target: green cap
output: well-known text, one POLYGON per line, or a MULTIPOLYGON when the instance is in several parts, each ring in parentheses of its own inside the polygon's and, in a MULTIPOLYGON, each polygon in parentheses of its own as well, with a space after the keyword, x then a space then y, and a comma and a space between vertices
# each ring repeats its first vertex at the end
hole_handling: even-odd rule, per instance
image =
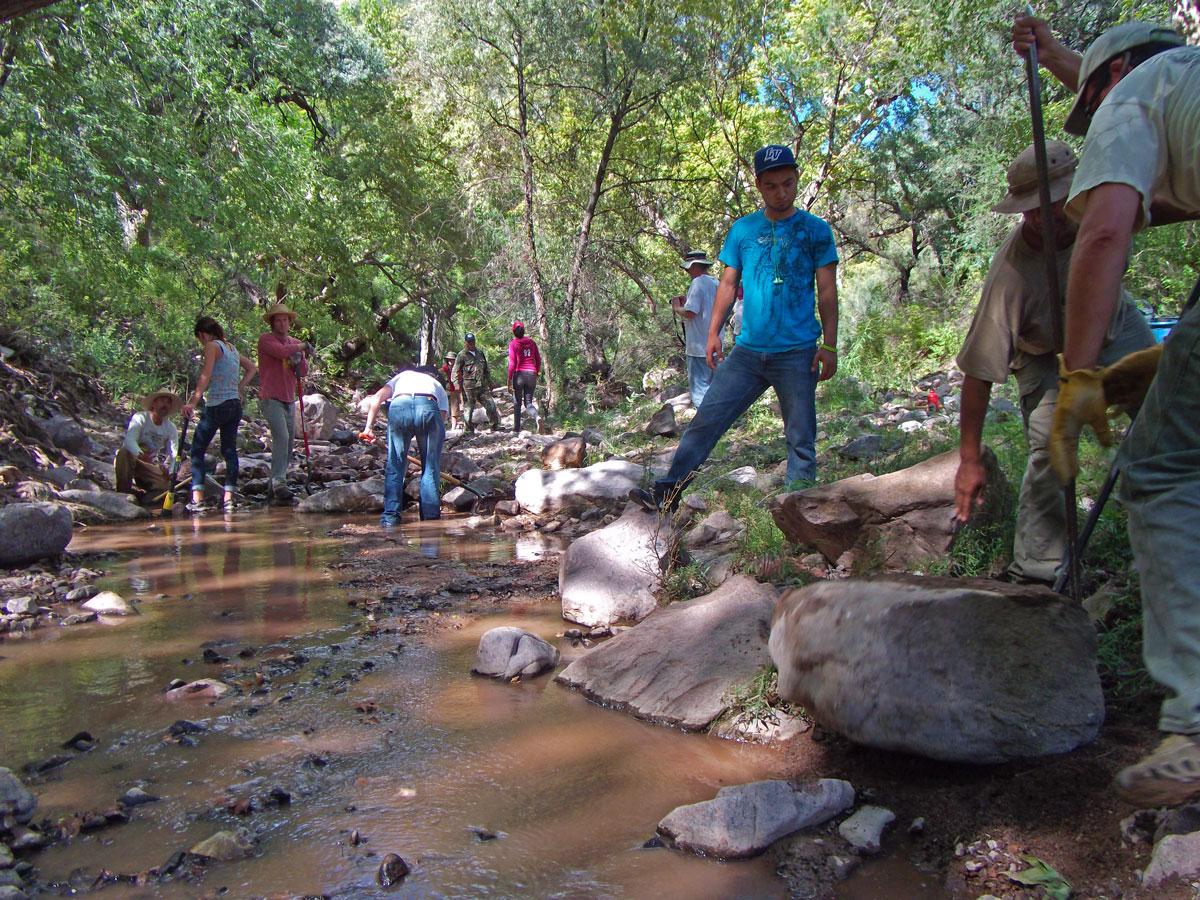
POLYGON ((1070 134, 1083 135, 1087 132, 1090 121, 1086 108, 1085 93, 1088 81, 1094 74, 1112 59, 1136 47, 1147 44, 1164 43, 1182 45, 1186 42, 1177 32, 1165 25, 1136 21, 1118 25, 1102 33, 1087 49, 1083 56, 1077 82, 1078 90, 1073 106, 1064 124, 1064 129, 1070 134))

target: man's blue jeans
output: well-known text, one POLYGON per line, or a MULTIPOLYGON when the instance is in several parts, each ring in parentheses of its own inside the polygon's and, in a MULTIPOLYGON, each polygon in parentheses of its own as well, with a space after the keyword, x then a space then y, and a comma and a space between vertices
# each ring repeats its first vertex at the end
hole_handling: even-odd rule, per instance
POLYGON ((718 441, 740 416, 770 387, 774 388, 781 407, 788 451, 787 482, 816 481, 815 435, 816 431, 815 396, 817 373, 812 370, 815 346, 776 353, 758 353, 736 345, 716 371, 702 405, 683 436, 667 475, 655 483, 655 496, 661 500, 686 483, 705 460, 718 441))
POLYGON ((713 379, 715 370, 709 367, 705 358, 688 355, 687 360, 687 370, 689 381, 689 389, 693 407, 699 409, 713 379))
POLYGON ((410 440, 415 438, 417 451, 422 464, 419 507, 421 520, 440 518, 440 458, 445 438, 445 432, 439 408, 435 400, 426 397, 401 395, 391 398, 388 414, 388 452, 385 473, 383 524, 396 524, 402 511, 404 479, 407 468, 407 450, 410 440))

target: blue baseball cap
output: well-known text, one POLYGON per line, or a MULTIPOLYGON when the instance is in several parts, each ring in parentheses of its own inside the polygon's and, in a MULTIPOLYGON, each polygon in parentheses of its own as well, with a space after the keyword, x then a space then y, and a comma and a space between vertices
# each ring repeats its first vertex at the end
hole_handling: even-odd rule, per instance
POLYGON ((464 340, 467 342, 476 342, 476 337, 474 333, 469 332, 464 335, 464 340))
POLYGON ((754 169, 756 177, 768 171, 784 167, 798 168, 791 148, 781 145, 767 145, 756 151, 754 155, 754 169))

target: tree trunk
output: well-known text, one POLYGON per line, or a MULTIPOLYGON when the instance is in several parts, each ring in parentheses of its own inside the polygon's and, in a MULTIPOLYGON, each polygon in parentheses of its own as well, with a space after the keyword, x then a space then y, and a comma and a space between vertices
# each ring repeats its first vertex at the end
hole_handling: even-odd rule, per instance
POLYGON ((436 351, 434 345, 438 316, 437 311, 433 309, 427 298, 421 298, 421 315, 419 365, 436 365, 436 351))
POLYGON ((543 351, 542 358, 546 391, 544 403, 547 414, 552 411, 556 402, 556 380, 550 345, 549 320, 543 280, 535 235, 535 189, 533 156, 529 145, 528 124, 528 106, 522 36, 518 33, 514 37, 514 66, 517 82, 518 106, 518 132, 522 164, 522 186, 523 196, 522 219, 523 254, 532 279, 532 290, 537 330, 543 351))

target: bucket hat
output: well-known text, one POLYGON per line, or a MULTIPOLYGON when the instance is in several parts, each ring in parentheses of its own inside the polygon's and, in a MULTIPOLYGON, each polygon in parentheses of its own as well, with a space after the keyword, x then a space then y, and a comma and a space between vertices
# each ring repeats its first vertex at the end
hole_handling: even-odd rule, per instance
POLYGON ((293 324, 299 315, 281 302, 277 302, 270 307, 263 316, 264 320, 269 326, 275 316, 284 315, 288 317, 293 324))
POLYGON ((142 409, 149 411, 156 400, 160 398, 165 397, 171 400, 171 407, 166 415, 174 415, 182 407, 183 403, 182 398, 178 396, 175 392, 169 389, 164 388, 156 391, 144 397, 141 402, 142 409))
POLYGON ((697 264, 709 267, 714 265, 713 261, 708 258, 706 252, 701 250, 694 250, 684 254, 680 267, 686 271, 690 271, 691 267, 697 264))
MULTIPOLYGON (((1040 199, 1035 147, 1031 145, 1021 152, 1008 167, 1006 175, 1008 190, 1005 196, 991 208, 1000 213, 1022 213, 1039 207, 1040 199)), ((1077 164, 1076 156, 1069 146, 1062 141, 1046 141, 1046 157, 1051 201, 1056 202, 1067 196, 1077 164)))

